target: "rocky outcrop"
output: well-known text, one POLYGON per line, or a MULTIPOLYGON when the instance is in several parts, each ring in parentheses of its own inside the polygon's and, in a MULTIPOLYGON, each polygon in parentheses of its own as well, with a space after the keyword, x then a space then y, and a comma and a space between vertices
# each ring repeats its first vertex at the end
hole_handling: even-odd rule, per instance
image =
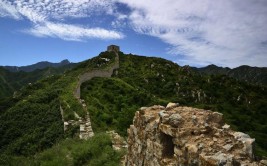
POLYGON ((136 112, 133 123, 128 130, 128 151, 126 159, 126 165, 129 166, 158 166, 162 165, 181 166, 193 166, 197 165, 208 166, 227 165, 242 166, 257 165, 264 166, 264 161, 258 163, 254 161, 254 157, 253 148, 255 139, 250 138, 247 134, 233 131, 230 126, 224 123, 222 113, 188 107, 181 107, 171 102, 166 108, 162 106, 143 107, 138 111, 136 112))

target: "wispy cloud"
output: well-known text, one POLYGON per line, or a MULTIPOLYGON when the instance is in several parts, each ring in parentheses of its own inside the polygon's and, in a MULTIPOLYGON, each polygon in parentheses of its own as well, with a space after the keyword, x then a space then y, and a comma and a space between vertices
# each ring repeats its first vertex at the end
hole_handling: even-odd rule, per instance
POLYGON ((133 10, 129 17, 132 25, 137 32, 157 37, 170 45, 168 52, 172 54, 181 54, 185 56, 181 59, 176 60, 181 63, 198 64, 206 65, 212 63, 219 65, 233 67, 244 64, 262 66, 267 66, 267 47, 262 44, 267 41, 267 1, 263 0, 220 0, 216 1, 210 0, 194 0, 189 2, 188 0, 168 0, 160 1, 148 0, 144 2, 143 0, 117 0, 127 5, 133 10))
POLYGON ((12 2, 5 0, 0 2, 0 17, 10 17, 16 19, 27 19, 33 23, 33 27, 22 31, 35 36, 42 37, 49 37, 60 38, 64 40, 81 41, 92 38, 96 38, 108 40, 109 39, 120 39, 124 37, 122 33, 112 30, 96 27, 88 27, 81 25, 66 23, 64 23, 65 18, 81 18, 85 17, 89 18, 98 13, 105 13, 111 10, 113 3, 102 0, 78 0, 80 1, 72 0, 55 0, 51 1, 47 0, 38 1, 30 0, 16 0, 12 2))
POLYGON ((85 40, 89 38, 93 38, 106 39, 104 40, 111 39, 120 39, 124 37, 124 35, 115 31, 109 31, 102 28, 85 28, 81 26, 64 24, 60 24, 48 22, 44 23, 46 24, 38 25, 34 25, 36 26, 29 30, 24 31, 27 33, 40 37, 57 37, 65 40, 76 41, 81 41, 85 40))
POLYGON ((20 14, 16 9, 15 7, 11 5, 11 3, 0 1, 0 17, 10 17, 16 19, 21 19, 21 15, 20 14))

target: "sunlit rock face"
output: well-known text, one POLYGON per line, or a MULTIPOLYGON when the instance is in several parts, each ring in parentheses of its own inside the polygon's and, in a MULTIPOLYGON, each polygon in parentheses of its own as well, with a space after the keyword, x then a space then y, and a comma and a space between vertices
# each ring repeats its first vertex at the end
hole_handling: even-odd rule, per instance
POLYGON ((230 165, 236 166, 247 165, 263 165, 264 162, 258 163, 254 161, 253 145, 255 140, 249 137, 249 135, 231 130, 230 126, 224 123, 222 113, 214 112, 207 110, 199 109, 188 107, 181 107, 177 104, 171 103, 166 107, 161 106, 143 107, 138 111, 137 111, 134 118, 133 123, 128 130, 128 153, 126 159, 126 165, 131 166, 135 165, 138 166, 164 166, 171 165, 188 166, 201 165, 205 166, 230 165))

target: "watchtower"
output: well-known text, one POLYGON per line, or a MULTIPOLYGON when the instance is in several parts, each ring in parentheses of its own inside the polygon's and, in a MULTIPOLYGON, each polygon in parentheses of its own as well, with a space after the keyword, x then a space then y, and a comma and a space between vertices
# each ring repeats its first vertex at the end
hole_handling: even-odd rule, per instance
POLYGON ((110 52, 114 51, 115 52, 119 52, 120 51, 120 47, 115 45, 111 45, 107 47, 107 51, 110 52))

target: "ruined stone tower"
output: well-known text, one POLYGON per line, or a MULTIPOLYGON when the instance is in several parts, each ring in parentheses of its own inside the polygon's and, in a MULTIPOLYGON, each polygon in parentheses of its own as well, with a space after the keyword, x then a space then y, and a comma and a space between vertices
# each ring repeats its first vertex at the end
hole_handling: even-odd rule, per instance
POLYGON ((120 47, 115 45, 110 45, 107 47, 107 51, 110 52, 114 51, 115 52, 119 52, 120 51, 120 47))
POLYGON ((225 124, 221 113, 189 107, 182 107, 174 103, 170 103, 165 107, 157 105, 150 107, 143 107, 135 113, 133 123, 128 130, 128 152, 126 158, 126 165, 129 166, 208 166, 267 166, 267 160, 255 161, 253 149, 255 140, 245 133, 233 131, 230 127, 230 125, 225 124))

